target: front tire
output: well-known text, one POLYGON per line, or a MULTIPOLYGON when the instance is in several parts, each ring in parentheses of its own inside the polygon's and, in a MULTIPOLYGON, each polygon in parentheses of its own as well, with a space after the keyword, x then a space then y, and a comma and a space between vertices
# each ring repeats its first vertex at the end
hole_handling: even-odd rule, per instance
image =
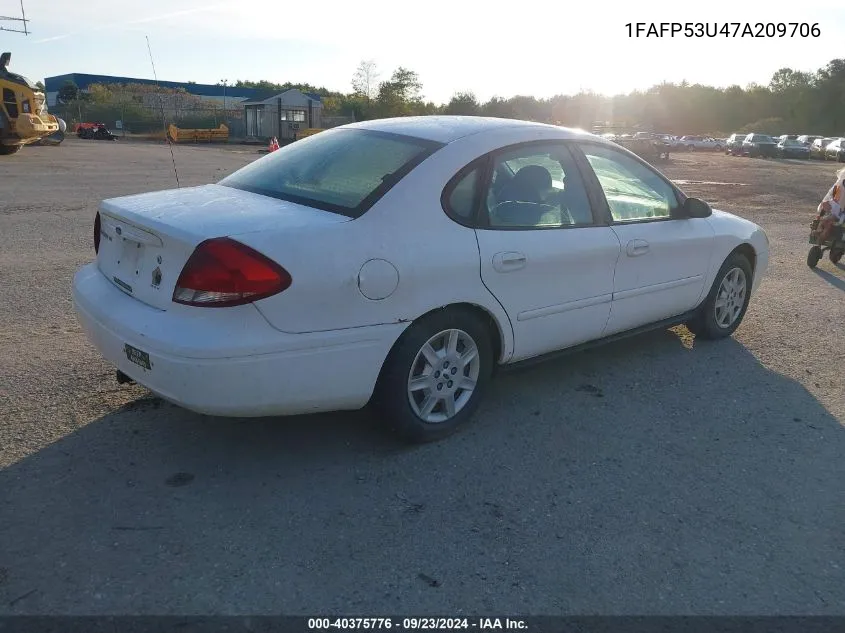
POLYGON ((473 312, 461 309, 447 309, 427 315, 405 331, 387 357, 376 386, 373 402, 375 408, 402 439, 411 443, 423 443, 442 439, 454 433, 472 417, 491 379, 494 362, 490 331, 486 323, 473 312))
POLYGON ((807 265, 811 268, 815 268, 822 257, 823 253, 821 246, 815 245, 809 250, 807 258, 807 265))
POLYGON ((697 337, 714 340, 731 336, 741 323, 746 312, 750 299, 753 276, 751 264, 745 256, 739 253, 734 253, 727 258, 717 274, 710 292, 701 307, 696 317, 686 324, 688 329, 697 337))

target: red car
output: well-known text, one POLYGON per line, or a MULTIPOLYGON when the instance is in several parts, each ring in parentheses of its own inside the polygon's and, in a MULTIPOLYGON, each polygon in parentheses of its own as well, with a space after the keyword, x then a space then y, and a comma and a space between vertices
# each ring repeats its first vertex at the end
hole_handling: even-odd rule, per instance
POLYGON ((113 135, 104 123, 87 123, 81 123, 76 126, 76 132, 78 137, 82 139, 109 140, 116 140, 117 136, 113 135))

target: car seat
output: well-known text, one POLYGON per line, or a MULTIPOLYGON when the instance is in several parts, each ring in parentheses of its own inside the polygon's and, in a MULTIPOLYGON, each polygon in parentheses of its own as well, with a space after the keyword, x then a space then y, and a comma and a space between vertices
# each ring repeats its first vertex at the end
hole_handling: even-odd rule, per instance
POLYGON ((494 224, 529 226, 540 224, 542 216, 551 210, 552 206, 544 203, 546 193, 552 189, 552 178, 550 172, 542 166, 536 165, 528 165, 519 169, 510 181, 503 185, 498 196, 499 203, 493 210, 491 219, 494 224))

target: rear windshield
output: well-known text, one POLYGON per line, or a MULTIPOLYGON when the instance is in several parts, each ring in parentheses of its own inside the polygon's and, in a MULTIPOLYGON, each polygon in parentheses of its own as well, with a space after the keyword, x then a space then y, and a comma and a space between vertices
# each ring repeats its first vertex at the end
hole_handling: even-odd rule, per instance
POLYGON ((248 165, 218 183, 222 185, 339 213, 351 217, 359 217, 414 167, 443 145, 439 143, 407 136, 370 130, 350 129, 337 129, 322 132, 292 143, 248 165))

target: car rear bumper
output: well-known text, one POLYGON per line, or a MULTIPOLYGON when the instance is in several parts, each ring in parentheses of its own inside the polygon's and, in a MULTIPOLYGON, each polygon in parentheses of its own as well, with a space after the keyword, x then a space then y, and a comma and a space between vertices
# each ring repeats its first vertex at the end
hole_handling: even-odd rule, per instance
POLYGON ((356 409, 365 405, 369 399, 386 355, 407 324, 393 324, 306 334, 287 334, 274 329, 253 305, 230 308, 199 308, 162 311, 148 306, 119 290, 101 274, 96 263, 82 267, 73 278, 73 299, 78 318, 88 338, 104 358, 122 372, 164 399, 190 410, 208 415, 253 417, 356 409), (128 359, 126 344, 149 355, 150 370, 128 359))

